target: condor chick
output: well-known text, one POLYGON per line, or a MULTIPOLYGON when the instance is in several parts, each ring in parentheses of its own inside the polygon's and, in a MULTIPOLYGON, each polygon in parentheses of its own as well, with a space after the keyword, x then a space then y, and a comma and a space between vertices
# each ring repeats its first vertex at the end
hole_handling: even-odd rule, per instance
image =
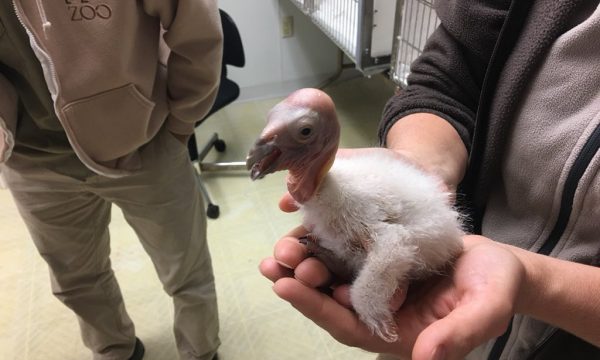
POLYGON ((290 194, 300 205, 304 215, 303 225, 310 232, 305 241, 311 253, 320 258, 333 273, 351 282, 350 295, 353 307, 361 320, 377 335, 388 342, 397 341, 397 333, 389 304, 398 286, 411 280, 426 277, 445 268, 462 250, 462 233, 458 214, 451 206, 450 194, 441 190, 440 181, 386 150, 365 151, 353 156, 336 157, 340 133, 340 129, 333 102, 329 96, 317 89, 303 89, 293 93, 269 112, 267 124, 248 156, 247 163, 253 180, 280 170, 288 169, 287 186, 290 194))

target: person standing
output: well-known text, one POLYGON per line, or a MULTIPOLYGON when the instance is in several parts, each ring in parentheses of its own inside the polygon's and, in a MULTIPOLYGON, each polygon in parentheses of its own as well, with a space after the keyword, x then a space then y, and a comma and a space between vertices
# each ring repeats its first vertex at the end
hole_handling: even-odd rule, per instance
POLYGON ((38 250, 49 266, 53 294, 77 315, 84 344, 92 351, 95 359, 142 359, 144 348, 125 309, 121 293, 110 263, 109 221, 112 203, 119 206, 152 260, 165 291, 174 299, 174 334, 181 359, 213 359, 219 346, 217 306, 213 272, 206 237, 206 224, 203 201, 196 185, 197 178, 188 156, 186 144, 196 122, 208 112, 217 94, 222 55, 222 31, 216 1, 204 0, 69 0, 54 2, 15 0, 0 3, 0 148, 1 172, 38 250))

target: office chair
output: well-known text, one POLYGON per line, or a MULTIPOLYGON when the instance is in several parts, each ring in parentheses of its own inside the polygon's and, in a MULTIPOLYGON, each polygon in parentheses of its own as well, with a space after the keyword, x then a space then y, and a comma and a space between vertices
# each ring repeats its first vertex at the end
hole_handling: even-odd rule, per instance
MULTIPOLYGON (((196 123, 196 127, 203 123, 205 120, 217 111, 236 100, 239 97, 240 91, 239 85, 227 77, 227 65, 231 65, 242 68, 245 64, 245 57, 240 35, 236 25, 231 17, 225 11, 220 10, 223 32, 223 57, 221 78, 217 96, 215 102, 207 115, 201 120, 196 123)), ((220 152, 225 151, 226 145, 224 141, 220 139, 217 133, 214 133, 208 142, 204 146, 200 152, 198 149, 195 133, 190 139, 188 143, 188 149, 191 160, 196 163, 198 167, 198 181, 199 187, 207 203, 207 217, 214 219, 219 217, 220 211, 219 206, 214 204, 207 190, 205 185, 199 177, 199 173, 203 171, 230 170, 246 170, 245 162, 232 162, 210 163, 202 162, 213 147, 220 152)))

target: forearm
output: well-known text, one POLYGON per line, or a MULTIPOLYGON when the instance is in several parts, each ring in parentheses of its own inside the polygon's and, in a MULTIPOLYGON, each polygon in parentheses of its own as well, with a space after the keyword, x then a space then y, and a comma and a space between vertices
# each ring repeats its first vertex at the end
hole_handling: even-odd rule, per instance
POLYGON ((525 266, 527 276, 522 286, 519 298, 516 305, 516 311, 543 321, 567 331, 595 345, 600 347, 600 268, 557 259, 537 254, 519 248, 509 247, 525 266))
POLYGON ((463 177, 466 168, 468 157, 466 147, 455 129, 444 119, 436 115, 428 113, 415 113, 398 120, 390 129, 387 135, 386 142, 387 147, 399 153, 420 165, 427 171, 441 177, 450 188, 454 190, 463 177))

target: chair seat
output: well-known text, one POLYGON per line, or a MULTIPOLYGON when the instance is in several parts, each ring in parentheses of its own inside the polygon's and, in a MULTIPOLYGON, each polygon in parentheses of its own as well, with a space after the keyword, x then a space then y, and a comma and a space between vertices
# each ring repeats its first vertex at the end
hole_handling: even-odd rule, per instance
MULTIPOLYGON (((213 105, 208 114, 201 120, 197 122, 195 126, 199 125, 213 114, 222 108, 236 100, 240 93, 240 89, 238 85, 230 79, 223 77, 220 83, 217 96, 213 105)), ((193 161, 198 160, 198 150, 195 136, 191 136, 188 142, 188 150, 190 158, 193 161)))
POLYGON ((226 77, 222 77, 215 102, 209 112, 205 117, 205 118, 197 123, 196 126, 200 124, 206 118, 222 108, 236 100, 240 94, 240 89, 238 85, 234 82, 226 77))
MULTIPOLYGON (((221 22, 223 29, 223 50, 222 69, 220 83, 215 101, 209 112, 200 120, 196 122, 196 126, 200 125, 203 121, 222 108, 235 101, 240 96, 240 89, 238 85, 227 77, 227 65, 231 65, 242 68, 245 64, 245 58, 240 34, 232 18, 224 11, 220 9, 221 22)), ((209 152, 213 148, 221 152, 225 151, 226 145, 224 141, 218 137, 218 133, 214 133, 207 143, 206 142, 199 153, 195 134, 191 135, 188 145, 188 149, 190 158, 196 165, 198 169, 198 185, 207 203, 207 216, 212 219, 219 217, 219 207, 213 203, 208 192, 199 176, 199 171, 206 168, 203 162, 204 158, 209 152)), ((219 165, 225 164, 225 167, 219 167, 220 170, 224 168, 231 169, 228 163, 219 163, 219 165)), ((240 166, 236 164, 236 169, 240 166)))

